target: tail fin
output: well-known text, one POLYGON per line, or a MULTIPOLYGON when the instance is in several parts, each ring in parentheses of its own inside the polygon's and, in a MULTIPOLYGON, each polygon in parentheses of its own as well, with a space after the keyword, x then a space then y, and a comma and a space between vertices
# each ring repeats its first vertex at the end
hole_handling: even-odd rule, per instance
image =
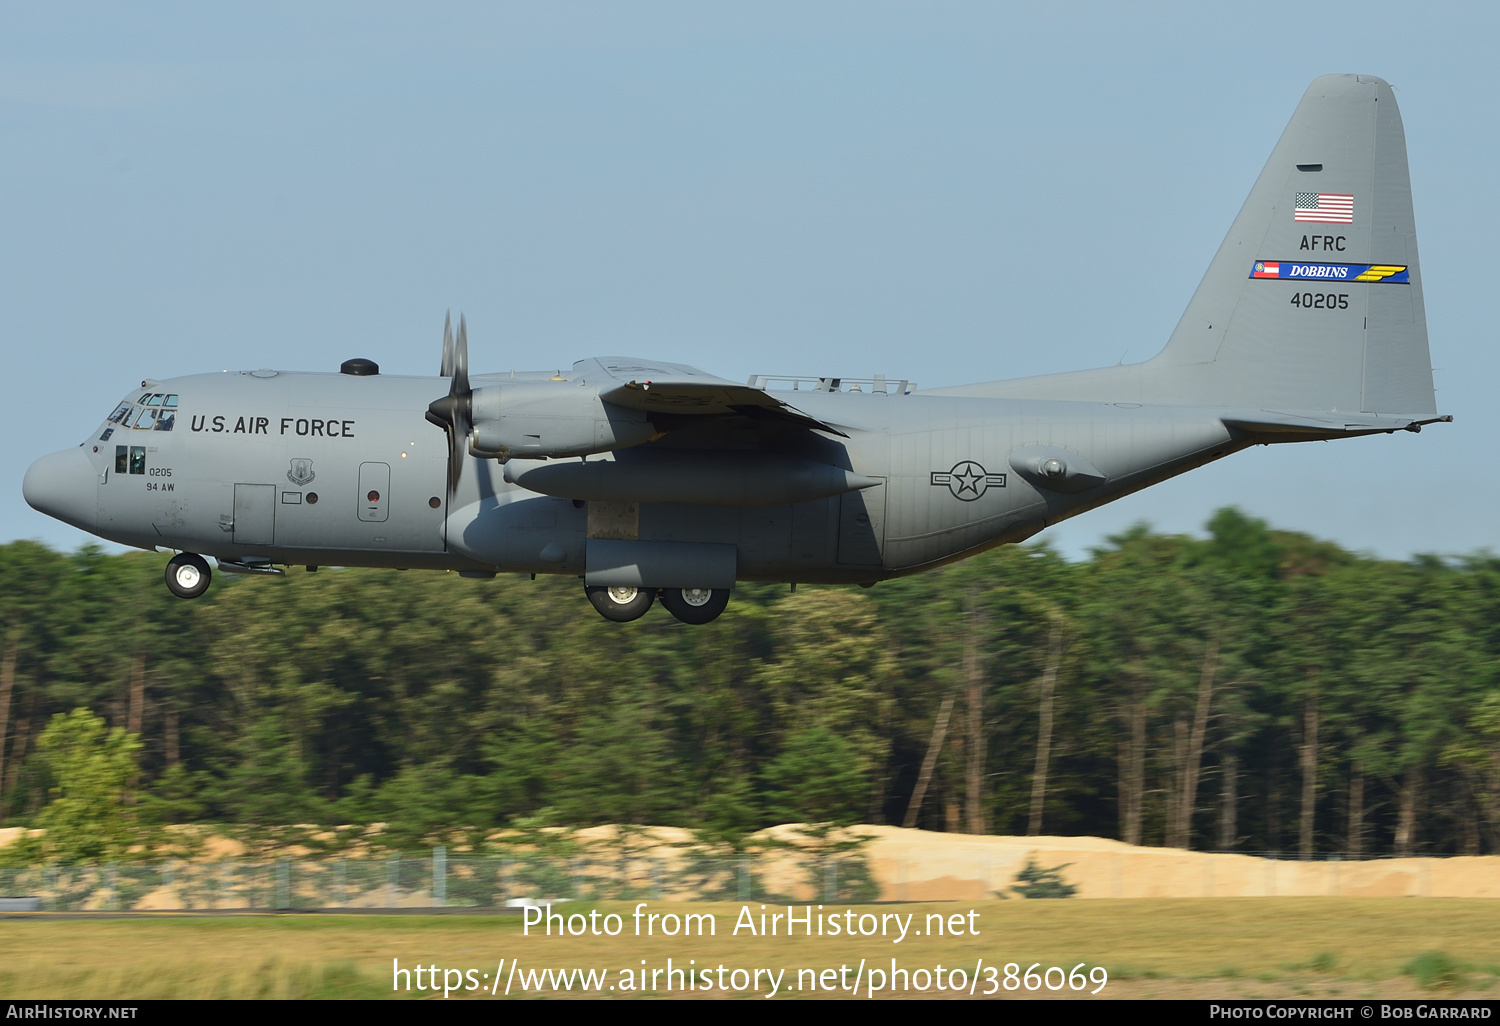
POLYGON ((1308 89, 1162 353, 1142 364, 954 389, 954 393, 1279 410, 1362 412, 1395 415, 1432 414, 1435 406, 1404 134, 1394 95, 1386 81, 1369 76, 1337 75, 1318 78, 1308 89))

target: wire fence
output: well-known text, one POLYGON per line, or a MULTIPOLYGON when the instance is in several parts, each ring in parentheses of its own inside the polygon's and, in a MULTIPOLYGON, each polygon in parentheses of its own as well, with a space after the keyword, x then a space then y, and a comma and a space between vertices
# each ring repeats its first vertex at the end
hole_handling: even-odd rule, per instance
POLYGON ((810 893, 824 901, 870 901, 878 895, 864 860, 857 855, 764 859, 758 857, 675 859, 631 856, 559 858, 512 856, 451 856, 440 846, 428 856, 394 856, 383 859, 354 859, 192 862, 182 861, 72 865, 56 863, 20 868, 0 867, 0 899, 28 898, 41 911, 260 910, 302 910, 344 908, 494 908, 561 900, 701 900, 784 901, 810 893))
POLYGON ((425 853, 376 858, 126 862, 80 865, 58 863, 0 868, 0 911, 75 911, 395 909, 493 909, 561 901, 754 901, 770 903, 971 900, 1011 897, 1076 897, 1087 898, 1368 895, 1500 897, 1500 860, 1494 870, 1467 865, 1482 860, 1321 852, 1312 860, 1287 852, 1190 852, 1173 849, 971 852, 934 861, 847 851, 829 854, 784 849, 730 857, 701 857, 688 851, 572 856, 526 852, 503 855, 452 855, 442 846, 425 853), (1022 886, 1039 868, 1053 882, 1042 888, 1022 886))

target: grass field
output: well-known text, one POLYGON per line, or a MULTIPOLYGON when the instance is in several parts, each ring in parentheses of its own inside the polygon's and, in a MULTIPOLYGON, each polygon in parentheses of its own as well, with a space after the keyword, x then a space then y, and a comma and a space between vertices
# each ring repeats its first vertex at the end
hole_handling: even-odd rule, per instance
MULTIPOLYGON (((647 995, 667 997, 662 975, 650 989, 650 969, 708 967, 713 990, 687 992, 694 997, 720 997, 718 966, 731 986, 740 968, 748 989, 728 996, 767 996, 768 976, 757 977, 758 992, 747 986, 753 969, 784 970, 777 999, 811 997, 814 977, 797 970, 819 970, 817 996, 851 996, 837 982, 850 983, 862 958, 869 968, 933 971, 941 963, 949 986, 957 966, 981 993, 991 987, 988 965, 1002 982, 1005 964, 1105 968, 1110 976, 1099 997, 1338 997, 1500 996, 1500 905, 1483 900, 1291 898, 1267 899, 1032 901, 855 906, 855 915, 912 915, 907 939, 892 943, 897 921, 887 919, 888 937, 802 936, 751 937, 745 929, 732 933, 741 905, 652 903, 645 912, 715 914, 715 936, 669 937, 634 935, 631 904, 567 902, 555 911, 618 913, 624 930, 617 936, 523 936, 520 916, 248 916, 207 919, 165 915, 126 919, 0 919, 0 998, 39 998, 388 997, 434 998, 433 990, 392 993, 393 958, 404 968, 435 965, 442 970, 475 970, 454 985, 487 987, 502 957, 513 997, 538 995, 517 982, 533 969, 577 967, 606 970, 605 987, 647 968, 647 995), (926 935, 928 914, 963 915, 964 936, 926 935), (967 933, 971 906, 978 936, 967 933)), ((1093 982, 1079 994, 1039 990, 1034 996, 1088 997, 1093 982)), ((452 997, 491 997, 485 989, 457 990, 452 997)), ((605 997, 639 995, 641 991, 604 990, 605 997)), ((931 986, 922 996, 956 996, 931 986)), ((864 975, 858 996, 865 998, 871 977, 864 975)), ((759 927, 760 905, 749 906, 759 927)), ((1001 989, 1000 997, 1029 995, 1001 989)))

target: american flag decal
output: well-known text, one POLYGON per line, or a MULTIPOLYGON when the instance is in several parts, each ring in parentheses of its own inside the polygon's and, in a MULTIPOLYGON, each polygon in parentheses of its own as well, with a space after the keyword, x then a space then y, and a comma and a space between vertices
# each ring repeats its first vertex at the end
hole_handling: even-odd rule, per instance
POLYGON ((1353 194, 1334 194, 1297 192, 1294 209, 1294 222, 1334 223, 1351 224, 1353 220, 1353 194))

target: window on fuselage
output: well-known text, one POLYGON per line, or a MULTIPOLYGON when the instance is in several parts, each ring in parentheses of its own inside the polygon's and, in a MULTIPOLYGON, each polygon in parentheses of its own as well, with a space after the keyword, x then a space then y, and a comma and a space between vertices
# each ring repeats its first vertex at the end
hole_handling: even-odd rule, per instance
POLYGON ((128 423, 129 419, 134 408, 130 402, 122 402, 108 418, 108 422, 113 423, 128 423))
POLYGON ((115 474, 144 475, 146 466, 146 448, 142 446, 133 446, 117 445, 115 457, 115 474))

